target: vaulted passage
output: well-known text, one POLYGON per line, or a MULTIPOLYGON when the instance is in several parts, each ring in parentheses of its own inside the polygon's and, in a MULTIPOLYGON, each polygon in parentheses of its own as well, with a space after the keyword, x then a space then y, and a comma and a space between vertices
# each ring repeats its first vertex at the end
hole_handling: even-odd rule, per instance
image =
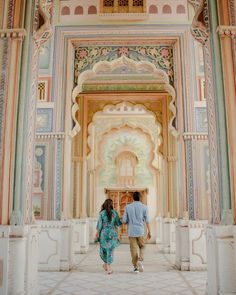
MULTIPOLYGON (((200 294, 217 295, 236 294, 236 78, 236 0, 0 0, 0 295, 89 294, 159 294, 200 294), (122 224, 118 232, 121 245, 115 252, 114 274, 108 277, 102 270, 97 247, 94 243, 101 206, 105 201, 112 204, 122 220, 127 205, 133 201, 133 194, 138 191, 151 221, 144 237, 148 236, 144 273, 135 277, 131 272, 127 224, 122 224)), ((103 250, 104 256, 112 261, 109 251, 103 250)), ((112 243, 118 242, 115 230, 112 243)), ((135 269, 137 265, 137 255, 133 259, 135 269)), ((121 224, 116 214, 116 223, 121 224)))

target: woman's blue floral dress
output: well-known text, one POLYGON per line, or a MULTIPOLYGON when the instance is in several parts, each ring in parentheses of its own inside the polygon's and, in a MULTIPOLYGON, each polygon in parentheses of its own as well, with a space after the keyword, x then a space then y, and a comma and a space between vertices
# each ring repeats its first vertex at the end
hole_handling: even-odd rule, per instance
POLYGON ((108 220, 108 216, 107 215, 106 210, 104 210, 100 212, 97 224, 97 229, 99 232, 100 252, 100 256, 103 261, 108 264, 111 264, 113 261, 113 249, 119 245, 118 233, 117 232, 117 227, 122 225, 121 221, 118 214, 115 210, 112 210, 112 217, 111 221, 108 220))

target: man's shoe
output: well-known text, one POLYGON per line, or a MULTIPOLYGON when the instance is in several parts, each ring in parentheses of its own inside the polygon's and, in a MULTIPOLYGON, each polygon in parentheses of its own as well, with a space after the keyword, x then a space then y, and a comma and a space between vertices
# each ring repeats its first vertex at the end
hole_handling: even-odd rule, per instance
POLYGON ((133 271, 135 274, 138 274, 139 272, 138 268, 136 266, 133 271))
POLYGON ((144 271, 144 267, 141 261, 138 261, 138 270, 139 272, 143 272, 144 271))

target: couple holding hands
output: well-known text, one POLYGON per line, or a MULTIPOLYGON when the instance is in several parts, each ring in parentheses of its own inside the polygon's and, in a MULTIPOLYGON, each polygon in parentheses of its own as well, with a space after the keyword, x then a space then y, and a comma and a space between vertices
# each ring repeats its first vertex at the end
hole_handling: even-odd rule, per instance
MULTIPOLYGON (((128 225, 128 232, 133 268, 134 266, 133 272, 136 273, 143 272, 144 268, 142 263, 143 259, 145 243, 145 239, 144 235, 145 229, 145 223, 147 227, 147 239, 151 238, 149 223, 149 219, 147 207, 140 202, 141 196, 139 192, 133 192, 133 202, 127 205, 123 217, 123 223, 128 225)), ((113 208, 113 203, 111 199, 106 199, 102 206, 99 216, 97 224, 97 230, 95 240, 100 243, 100 256, 104 263, 103 267, 107 274, 111 274, 112 272, 111 265, 113 261, 113 251, 119 244, 117 229, 122 223, 118 214, 113 208)))

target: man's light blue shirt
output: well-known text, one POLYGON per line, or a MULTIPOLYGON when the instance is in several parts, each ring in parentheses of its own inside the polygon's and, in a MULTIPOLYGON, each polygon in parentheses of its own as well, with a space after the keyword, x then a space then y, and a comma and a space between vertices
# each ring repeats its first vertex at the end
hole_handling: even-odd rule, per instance
POLYGON ((134 201, 133 203, 129 204, 126 206, 123 218, 123 222, 128 225, 128 236, 131 237, 139 237, 144 236, 144 222, 149 223, 149 219, 147 207, 139 201, 134 201))

